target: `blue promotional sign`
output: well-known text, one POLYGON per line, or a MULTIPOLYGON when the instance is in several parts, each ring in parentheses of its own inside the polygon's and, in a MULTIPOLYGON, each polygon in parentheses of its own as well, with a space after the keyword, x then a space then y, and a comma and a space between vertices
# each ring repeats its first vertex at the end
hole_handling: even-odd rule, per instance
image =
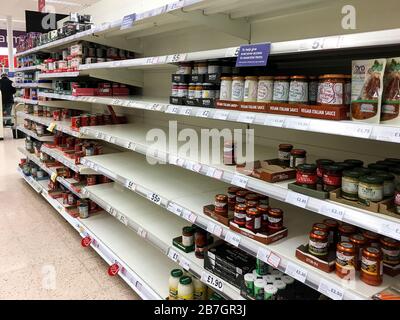
POLYGON ((260 44, 254 44, 244 45, 240 46, 239 54, 236 61, 236 67, 249 67, 266 66, 267 64, 271 43, 262 43, 260 44))
POLYGON ((131 14, 126 16, 124 16, 120 29, 121 30, 127 29, 131 27, 136 19, 136 13, 131 14))

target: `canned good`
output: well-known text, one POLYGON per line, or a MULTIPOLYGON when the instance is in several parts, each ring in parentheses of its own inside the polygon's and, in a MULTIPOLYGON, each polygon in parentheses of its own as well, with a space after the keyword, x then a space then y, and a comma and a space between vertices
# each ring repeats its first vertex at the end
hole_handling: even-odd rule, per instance
POLYGON ((81 126, 81 117, 79 116, 73 116, 75 117, 71 117, 71 126, 74 128, 80 128, 81 126))
POLYGON ((84 219, 89 217, 89 208, 87 203, 81 203, 78 207, 79 215, 81 219, 84 219))
POLYGON ((96 175, 88 175, 86 178, 86 182, 87 186, 95 185, 96 183, 96 175))

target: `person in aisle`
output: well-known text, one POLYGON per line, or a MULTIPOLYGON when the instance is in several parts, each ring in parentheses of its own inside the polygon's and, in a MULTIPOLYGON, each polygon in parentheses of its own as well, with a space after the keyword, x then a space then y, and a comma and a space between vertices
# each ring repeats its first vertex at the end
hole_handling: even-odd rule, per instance
MULTIPOLYGON (((13 82, 9 79, 7 74, 3 73, 1 76, 0 84, 0 88, 2 96, 3 116, 7 116, 7 117, 11 116, 11 113, 14 102, 14 97, 12 96, 16 93, 16 89, 13 85, 13 82)), ((6 120, 4 124, 5 125, 13 125, 11 120, 6 120)))

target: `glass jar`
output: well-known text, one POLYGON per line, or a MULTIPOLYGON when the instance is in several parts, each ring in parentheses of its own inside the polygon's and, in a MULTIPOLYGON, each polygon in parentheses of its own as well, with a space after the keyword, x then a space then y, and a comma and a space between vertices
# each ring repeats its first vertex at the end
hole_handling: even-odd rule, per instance
POLYGON ((261 214, 261 218, 262 230, 263 231, 267 232, 268 230, 268 213, 269 207, 268 205, 260 204, 257 207, 257 211, 261 214))
POLYGON ((194 99, 195 97, 196 84, 194 83, 189 83, 188 90, 188 98, 190 99, 194 99))
POLYGON ((202 97, 202 93, 203 87, 201 83, 196 83, 195 90, 195 99, 200 99, 202 97))
POLYGON ((257 101, 258 80, 258 77, 254 76, 247 76, 246 78, 245 76, 244 93, 244 101, 247 102, 253 102, 257 101))
POLYGON ((339 226, 338 230, 339 238, 339 242, 348 242, 350 241, 350 237, 351 235, 356 233, 356 227, 347 224, 343 224, 339 226))
POLYGON ((323 231, 317 230, 312 230, 309 235, 309 242, 308 249, 309 253, 315 256, 320 257, 326 257, 328 254, 328 233, 323 231))
POLYGON ((354 168, 359 167, 363 167, 364 163, 362 160, 354 159, 347 159, 343 161, 345 162, 343 163, 347 163, 351 164, 354 168))
POLYGON ((382 256, 382 252, 377 248, 371 247, 367 247, 363 249, 362 253, 361 268, 360 279, 364 282, 370 285, 374 286, 378 286, 382 284, 383 280, 383 271, 382 256))
POLYGON ((208 68, 207 73, 210 74, 217 73, 221 73, 222 68, 221 65, 220 61, 217 59, 213 60, 208 60, 208 68))
POLYGON ((270 208, 268 211, 268 231, 272 233, 275 233, 282 230, 283 228, 283 212, 281 209, 277 208, 270 208))
POLYGON ((398 185, 400 184, 400 167, 390 167, 389 170, 389 172, 395 176, 395 184, 398 185))
POLYGON ((289 99, 289 88, 290 86, 289 81, 289 77, 287 76, 276 76, 278 77, 274 77, 273 96, 273 101, 276 102, 287 103, 289 99))
POLYGON ((296 103, 307 104, 308 102, 308 84, 307 77, 303 76, 291 76, 290 78, 289 99, 289 103, 296 103))
POLYGON ((387 237, 385 237, 380 240, 381 244, 381 249, 383 253, 383 262, 391 266, 396 267, 400 265, 400 242, 391 238, 387 237))
POLYGON ((395 194, 394 201, 396 208, 397 215, 398 214, 400 214, 400 187, 398 186, 396 191, 395 194))
POLYGON ((258 195, 258 199, 260 206, 261 204, 266 205, 268 206, 269 204, 269 197, 265 195, 261 194, 256 194, 258 195))
POLYGON ((318 91, 317 100, 317 104, 321 105, 338 106, 344 105, 344 95, 345 75, 341 74, 327 74, 319 77, 318 91))
POLYGON ((344 198, 348 200, 357 201, 358 199, 358 191, 359 179, 361 175, 362 174, 358 171, 354 170, 348 170, 343 172, 341 191, 341 196, 344 198))
POLYGON ((355 274, 355 267, 356 251, 354 245, 349 242, 341 242, 337 244, 336 257, 336 274, 341 278, 347 278, 350 276, 355 274))
POLYGON ((243 101, 244 97, 244 77, 236 76, 231 79, 233 79, 232 84, 232 91, 231 100, 234 101, 243 101))
POLYGON ((199 61, 197 64, 197 71, 199 75, 203 75, 207 74, 208 70, 208 63, 205 61, 199 61))
POLYGON ((221 194, 219 194, 215 196, 215 213, 216 213, 223 216, 228 217, 228 199, 227 195, 221 194))
POLYGON ((183 275, 183 271, 180 269, 175 269, 171 271, 169 281, 169 300, 177 300, 178 296, 178 290, 179 280, 183 275))
POLYGON ((231 100, 232 92, 232 77, 221 77, 220 92, 220 100, 231 100))
POLYGON ((365 246, 366 246, 368 242, 366 238, 363 235, 359 234, 354 234, 350 236, 349 241, 354 245, 356 252, 355 264, 355 268, 356 270, 360 270, 361 266, 362 251, 365 246))
POLYGON ((318 159, 317 161, 316 159, 317 169, 318 183, 322 184, 323 182, 324 166, 329 165, 335 164, 333 160, 325 159, 318 159))
POLYGON ((292 149, 290 155, 290 167, 293 168, 297 168, 298 165, 303 164, 306 162, 306 151, 302 149, 292 149))
POLYGON ((286 166, 290 166, 290 154, 293 148, 293 145, 289 144, 280 144, 279 147, 278 154, 278 158, 280 163, 286 166))
POLYGON ((206 296, 207 286, 200 280, 194 277, 191 279, 193 280, 194 292, 194 300, 206 300, 206 296))
POLYGON ((351 92, 352 80, 352 76, 350 75, 345 75, 344 93, 344 103, 346 106, 350 106, 351 104, 351 92))
POLYGON ((236 194, 236 203, 245 204, 246 200, 245 199, 246 195, 250 192, 246 190, 239 190, 236 194))
POLYGON ((182 229, 182 245, 186 247, 190 247, 194 245, 194 229, 191 227, 187 226, 182 229))
POLYGON ((245 225, 246 229, 250 230, 256 233, 260 231, 261 229, 261 213, 255 208, 248 208, 246 212, 246 221, 245 225))
POLYGON ((210 83, 203 83, 202 86, 203 87, 202 92, 202 98, 204 99, 211 98, 215 98, 215 92, 214 85, 210 83))
POLYGON ((315 105, 317 101, 318 89, 318 78, 315 76, 310 76, 309 78, 308 89, 309 97, 308 95, 309 103, 309 104, 314 105, 315 105))
POLYGON ((387 172, 384 172, 380 173, 376 173, 373 175, 381 178, 384 180, 383 187, 383 196, 384 198, 388 197, 393 197, 395 193, 395 176, 387 172))
POLYGON ((313 164, 301 164, 297 166, 296 179, 296 184, 309 189, 316 189, 318 178, 316 168, 317 170, 317 166, 313 164))
POLYGON ((383 178, 375 176, 363 176, 359 178, 358 196, 360 201, 367 204, 367 205, 371 202, 378 202, 383 200, 383 184, 384 182, 383 178))
POLYGON ((178 97, 187 97, 188 93, 188 85, 185 83, 179 83, 178 88, 178 97))
POLYGON ((273 98, 273 87, 274 81, 272 76, 259 76, 258 79, 257 101, 258 102, 272 102, 273 98))
POLYGON ((192 281, 192 278, 188 276, 182 276, 179 281, 178 288, 178 300, 193 300, 194 298, 194 289, 192 281))
POLYGON ((381 236, 378 234, 374 232, 366 230, 361 234, 367 239, 368 243, 367 245, 370 246, 378 248, 380 248, 380 240, 381 236))
POLYGON ((195 232, 195 256, 200 259, 204 259, 204 254, 205 248, 207 245, 207 232, 199 228, 197 228, 195 232))
POLYGON ((312 227, 312 230, 323 231, 327 233, 329 233, 329 227, 324 223, 314 223, 312 227))
POLYGON ((330 192, 339 188, 341 188, 342 182, 342 177, 343 167, 335 164, 333 165, 324 166, 323 182, 324 186, 324 191, 330 192))
POLYGON ((250 193, 250 191, 247 195, 246 193, 245 199, 246 201, 245 203, 248 207, 249 203, 250 202, 256 202, 258 205, 258 195, 254 193, 250 193))
POLYGON ((247 208, 245 204, 244 204, 238 203, 240 204, 236 204, 234 212, 234 223, 238 225, 240 227, 245 227, 246 223, 246 212, 247 208))
POLYGON ((227 197, 228 195, 228 209, 230 210, 234 210, 236 203, 236 193, 241 190, 239 187, 232 186, 228 188, 227 197))
POLYGON ((335 247, 337 242, 338 242, 338 230, 339 224, 336 220, 332 219, 324 219, 323 222, 328 228, 328 241, 330 248, 334 248, 335 247))

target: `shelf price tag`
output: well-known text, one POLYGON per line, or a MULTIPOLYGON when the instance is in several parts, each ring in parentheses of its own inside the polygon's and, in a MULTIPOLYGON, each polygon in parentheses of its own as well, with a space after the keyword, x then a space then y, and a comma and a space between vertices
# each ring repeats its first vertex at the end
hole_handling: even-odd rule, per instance
POLYGON ((51 123, 50 124, 47 129, 48 131, 53 132, 57 125, 57 124, 53 122, 51 123))
POLYGON ((120 214, 119 217, 119 221, 125 225, 126 226, 128 226, 128 220, 125 215, 120 214))
POLYGON ((135 191, 136 187, 136 185, 134 184, 135 183, 129 180, 126 180, 125 185, 125 187, 133 191, 135 191))
POLYGON ((290 190, 289 190, 287 194, 285 202, 289 203, 302 208, 306 208, 307 205, 309 200, 309 197, 299 193, 294 192, 290 190))
POLYGON ((161 197, 158 195, 154 193, 149 193, 147 197, 148 199, 158 205, 162 204, 161 203, 161 197))
POLYGON ((186 259, 184 257, 180 256, 179 259, 179 265, 184 269, 187 271, 191 270, 190 269, 190 262, 186 259))
POLYGON ((190 116, 191 114, 192 108, 190 107, 182 107, 180 111, 180 114, 183 115, 190 116))
POLYGON ((175 262, 177 262, 179 257, 178 253, 175 250, 171 248, 169 248, 168 255, 169 258, 175 262))
POLYGON ((268 257, 270 256, 271 252, 269 249, 263 248, 259 248, 257 252, 257 259, 261 260, 267 263, 268 263, 268 257))
POLYGON ((225 241, 226 241, 231 244, 237 247, 239 246, 241 239, 241 237, 235 233, 231 232, 227 232, 227 234, 225 236, 225 241))
POLYGON ((398 143, 400 143, 400 128, 392 127, 385 127, 381 126, 383 127, 376 127, 374 131, 377 140, 393 142, 398 143))
POLYGON ((107 210, 112 216, 116 217, 117 213, 117 212, 113 207, 109 206, 108 205, 107 210))
POLYGON ((354 136, 355 137, 369 139, 372 133, 372 126, 365 125, 361 125, 349 124, 348 128, 346 129, 345 130, 346 134, 350 136, 354 136))
POLYGON ((135 22, 136 18, 136 13, 134 13, 123 17, 123 20, 121 25, 120 30, 128 29, 132 27, 134 22, 135 22))
POLYGON ((246 188, 246 187, 248 183, 248 177, 239 174, 235 174, 232 179, 231 184, 234 185, 238 186, 242 188, 246 188))
POLYGON ((297 118, 293 117, 295 118, 288 118, 286 119, 284 124, 285 128, 299 130, 307 131, 309 129, 311 121, 310 119, 301 118, 297 118))
POLYGON ((308 271, 303 268, 290 262, 287 265, 285 272, 285 273, 299 281, 303 283, 305 283, 307 277, 308 271))
POLYGON ((391 222, 385 222, 384 224, 383 222, 379 229, 379 233, 381 233, 387 235, 392 238, 399 240, 400 240, 400 225, 399 223, 391 222))
POLYGON ((256 114, 247 112, 244 112, 240 113, 238 118, 237 121, 240 122, 252 124, 254 121, 256 117, 256 114))
POLYGON ((267 115, 264 121, 264 125, 269 126, 282 128, 284 124, 285 120, 285 118, 283 117, 275 116, 271 115, 267 115))
POLYGON ((216 110, 213 116, 214 119, 221 120, 227 120, 228 117, 230 113, 230 111, 224 110, 216 110))
POLYGON ((213 232, 213 234, 220 238, 222 236, 222 232, 223 230, 221 226, 217 225, 215 225, 213 232))
POLYGON ((223 171, 215 169, 216 168, 210 167, 209 167, 207 171, 207 176, 215 178, 220 180, 221 179, 223 175, 223 171))
POLYGON ((175 105, 168 105, 168 106, 165 111, 165 113, 176 114, 180 113, 179 112, 179 107, 175 105))
POLYGON ((183 209, 178 205, 172 202, 169 202, 169 203, 167 207, 168 210, 172 212, 178 216, 181 216, 182 215, 183 209))
POLYGON ((208 118, 210 115, 210 110, 204 109, 200 109, 196 114, 197 117, 208 118))
POLYGON ((212 222, 208 222, 207 228, 207 232, 212 233, 214 232, 214 229, 216 225, 212 222))
POLYGON ((137 145, 133 142, 130 141, 126 143, 126 147, 124 148, 129 149, 133 151, 137 150, 136 149, 136 147, 137 145))
POLYGON ((176 164, 177 166, 184 167, 185 163, 185 160, 181 158, 178 158, 176 164))
POLYGON ((181 54, 168 55, 166 61, 166 63, 175 63, 179 62, 184 61, 186 60, 187 54, 185 53, 179 53, 181 54))
POLYGON ((320 214, 328 216, 337 220, 338 220, 342 221, 344 216, 346 212, 346 209, 342 207, 333 204, 327 203, 329 204, 324 204, 319 208, 319 212, 320 214))
POLYGON ((268 256, 267 263, 269 264, 275 268, 279 268, 278 267, 280 263, 281 258, 275 254, 274 253, 270 253, 269 258, 268 256))
POLYGON ((325 295, 334 300, 343 300, 344 296, 344 289, 334 284, 329 281, 322 279, 321 279, 319 284, 318 291, 325 295))
POLYGON ((215 289, 219 291, 223 292, 224 285, 224 281, 219 278, 216 276, 206 271, 203 271, 201 276, 201 280, 205 283, 209 285, 215 289))
POLYGON ((146 238, 147 234, 147 232, 141 227, 139 227, 137 233, 140 237, 145 238, 146 238))

